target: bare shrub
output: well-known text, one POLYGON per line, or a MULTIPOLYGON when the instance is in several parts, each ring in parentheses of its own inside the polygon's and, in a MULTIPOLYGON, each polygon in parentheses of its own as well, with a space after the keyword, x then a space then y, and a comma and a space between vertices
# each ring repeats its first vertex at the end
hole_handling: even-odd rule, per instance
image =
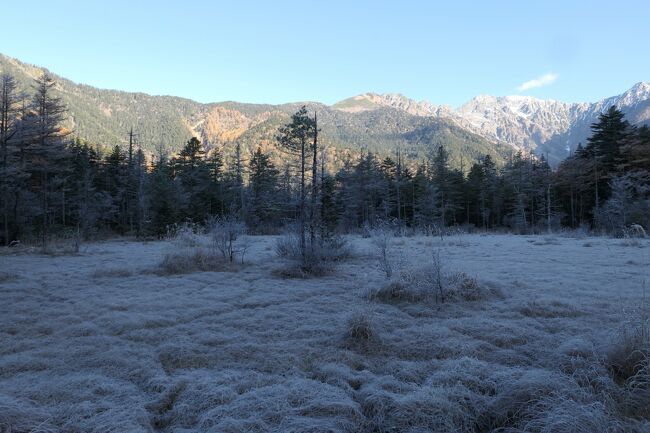
POLYGON ((325 239, 319 239, 313 245, 308 244, 304 252, 301 251, 299 237, 293 234, 288 234, 276 240, 275 250, 278 256, 290 259, 290 263, 273 271, 273 274, 281 278, 302 278, 319 277, 329 275, 333 273, 335 269, 334 264, 344 260, 352 255, 352 250, 348 242, 342 237, 333 237, 325 239))
POLYGON ((246 225, 233 215, 226 216, 215 218, 210 221, 209 226, 212 247, 220 252, 222 256, 232 263, 235 259, 236 255, 240 256, 242 263, 246 250, 249 245, 247 237, 244 242, 238 242, 246 232, 246 225))
POLYGON ((312 254, 318 259, 327 261, 336 262, 342 261, 353 256, 354 254, 352 247, 344 237, 340 236, 334 236, 317 243, 312 254))
POLYGON ((432 264, 418 269, 402 270, 400 273, 400 279, 409 289, 413 294, 413 299, 423 300, 428 299, 433 299, 437 302, 444 303, 446 294, 447 278, 443 275, 442 263, 439 248, 432 253, 432 264))
POLYGON ((335 236, 325 239, 319 239, 312 245, 307 245, 304 254, 301 251, 299 237, 292 233, 288 233, 276 240, 275 247, 275 251, 278 256, 297 260, 312 261, 320 260, 334 262, 343 260, 352 256, 353 254, 352 248, 346 239, 340 236, 335 236))
POLYGON ((184 223, 174 224, 167 227, 167 231, 165 239, 174 243, 177 247, 184 248, 194 248, 201 245, 201 238, 199 234, 202 228, 193 223, 185 222, 184 223))
POLYGON ((385 274, 387 280, 393 276, 393 267, 390 255, 392 236, 388 230, 384 227, 373 230, 371 238, 378 257, 378 266, 381 272, 385 274))
POLYGON ((275 250, 276 254, 280 257, 292 258, 296 258, 300 257, 301 253, 300 248, 300 239, 296 234, 292 233, 288 233, 276 239, 275 246, 275 250))
POLYGON ((451 301, 477 301, 492 298, 500 298, 504 296, 498 288, 481 284, 478 280, 464 273, 449 273, 444 271, 440 251, 433 252, 431 265, 414 269, 401 269, 398 278, 376 289, 366 289, 363 295, 370 300, 388 303, 397 303, 401 302, 414 303, 423 303, 430 302, 441 303, 451 301))
POLYGON ((644 225, 648 225, 650 221, 648 217, 650 208, 648 198, 650 194, 650 174, 645 171, 629 171, 624 174, 613 177, 610 181, 610 197, 595 213, 596 220, 600 227, 604 228, 607 232, 618 237, 645 237, 644 225))
POLYGON ((638 237, 624 229, 623 232, 621 245, 623 246, 630 247, 641 247, 644 245, 643 244, 639 237, 638 237))

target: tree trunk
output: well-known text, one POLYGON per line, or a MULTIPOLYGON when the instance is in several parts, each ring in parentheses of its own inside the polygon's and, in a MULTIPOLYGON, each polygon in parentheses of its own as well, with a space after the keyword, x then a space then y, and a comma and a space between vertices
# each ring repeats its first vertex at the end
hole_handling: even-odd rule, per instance
POLYGON ((301 181, 300 204, 300 222, 299 226, 300 232, 300 237, 301 255, 304 264, 306 255, 305 220, 305 174, 306 156, 305 152, 306 138, 304 135, 301 138, 301 181))
POLYGON ((317 142, 318 135, 317 116, 315 112, 314 117, 314 131, 313 148, 312 177, 312 191, 310 215, 310 244, 313 255, 314 251, 316 230, 316 210, 318 189, 317 182, 317 170, 318 166, 317 162, 318 148, 318 140, 317 142))

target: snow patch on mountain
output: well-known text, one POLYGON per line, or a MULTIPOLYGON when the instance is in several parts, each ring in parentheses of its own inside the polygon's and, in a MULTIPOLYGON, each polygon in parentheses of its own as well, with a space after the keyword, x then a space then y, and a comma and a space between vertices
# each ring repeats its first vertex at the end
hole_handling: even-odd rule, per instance
POLYGON ((416 101, 399 94, 380 94, 368 93, 344 100, 334 105, 333 108, 350 112, 355 112, 389 108, 400 110, 416 116, 428 116, 445 118, 489 140, 510 145, 515 149, 528 150, 546 154, 557 163, 571 153, 580 142, 584 142, 589 135, 591 124, 597 120, 598 115, 614 105, 622 109, 629 121, 634 124, 642 124, 650 122, 650 83, 640 81, 623 94, 600 100, 594 103, 569 103, 553 100, 544 100, 522 95, 504 96, 479 95, 457 109, 446 106, 435 105, 427 101, 416 101))

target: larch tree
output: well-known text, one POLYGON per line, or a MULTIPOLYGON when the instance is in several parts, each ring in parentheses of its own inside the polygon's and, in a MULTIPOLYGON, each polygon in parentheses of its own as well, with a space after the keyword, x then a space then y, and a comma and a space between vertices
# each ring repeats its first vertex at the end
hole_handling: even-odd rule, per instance
MULTIPOLYGON (((44 74, 35 80, 35 92, 32 101, 29 119, 31 139, 30 138, 29 154, 32 176, 38 182, 37 193, 40 199, 41 226, 40 231, 43 247, 47 243, 50 225, 55 220, 55 204, 64 205, 66 165, 64 164, 67 154, 65 138, 69 133, 62 126, 66 113, 66 109, 60 98, 54 95, 55 82, 49 74, 44 74)), ((61 209, 61 215, 65 215, 65 209, 61 209)))

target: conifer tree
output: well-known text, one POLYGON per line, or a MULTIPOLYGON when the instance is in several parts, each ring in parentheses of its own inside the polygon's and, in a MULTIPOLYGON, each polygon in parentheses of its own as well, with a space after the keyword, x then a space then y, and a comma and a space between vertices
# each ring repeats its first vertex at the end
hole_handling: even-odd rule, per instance
POLYGON ((186 217, 196 222, 204 221, 209 216, 212 189, 211 186, 211 172, 206 159, 206 152, 201 143, 196 137, 192 137, 186 144, 177 157, 172 160, 175 177, 179 179, 186 197, 187 208, 185 213, 186 217))
POLYGON ((21 171, 17 161, 16 148, 11 141, 16 135, 19 109, 18 104, 17 86, 14 77, 6 73, 0 76, 0 204, 2 215, 2 231, 0 244, 8 245, 13 240, 16 230, 9 226, 17 222, 10 219, 11 211, 19 181, 24 175, 21 171))
MULTIPOLYGON (((41 242, 44 247, 48 238, 50 227, 57 215, 56 205, 61 206, 65 204, 65 191, 64 187, 66 172, 66 165, 64 161, 67 157, 65 138, 69 133, 63 129, 62 124, 65 116, 66 110, 60 98, 54 95, 55 82, 48 74, 44 74, 35 80, 35 91, 28 120, 30 137, 28 150, 31 176, 36 182, 36 191, 39 198, 40 216, 41 221, 40 228, 41 242)), ((65 209, 60 209, 59 215, 65 215, 65 209)))
POLYGON ((249 166, 249 180, 250 204, 247 208, 248 212, 248 220, 249 226, 264 229, 270 224, 277 220, 277 214, 278 204, 277 200, 278 182, 278 171, 267 154, 263 153, 260 147, 251 155, 249 166))

